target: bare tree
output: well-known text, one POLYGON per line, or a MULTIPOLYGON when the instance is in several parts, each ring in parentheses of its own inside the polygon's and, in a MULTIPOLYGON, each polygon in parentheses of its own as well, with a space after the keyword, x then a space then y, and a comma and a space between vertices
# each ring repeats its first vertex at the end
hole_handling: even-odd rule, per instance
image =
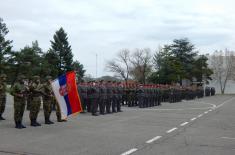
POLYGON ((152 66, 152 56, 149 48, 144 48, 146 49, 136 49, 132 55, 131 60, 130 60, 132 64, 131 73, 134 79, 141 83, 145 83, 147 78, 151 72, 152 66))
POLYGON ((227 81, 233 78, 233 74, 235 70, 235 59, 234 52, 226 49, 225 51, 215 51, 213 55, 212 56, 212 67, 214 72, 213 79, 217 81, 218 82, 220 86, 221 94, 224 94, 226 87, 227 81))
POLYGON ((127 82, 129 78, 130 70, 130 51, 128 49, 124 49, 122 50, 121 50, 113 60, 107 62, 106 67, 108 70, 109 71, 115 73, 115 75, 123 79, 127 82))

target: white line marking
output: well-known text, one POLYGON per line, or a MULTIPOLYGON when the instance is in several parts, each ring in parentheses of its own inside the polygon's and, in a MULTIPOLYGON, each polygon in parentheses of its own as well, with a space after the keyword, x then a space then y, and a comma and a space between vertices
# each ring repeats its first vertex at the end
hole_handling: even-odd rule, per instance
POLYGON ((128 151, 121 154, 122 155, 128 155, 132 153, 133 153, 139 149, 136 148, 132 148, 134 149, 131 149, 128 151))
POLYGON ((203 113, 207 114, 209 112, 207 111, 203 113))
MULTIPOLYGON (((201 102, 186 101, 181 101, 184 102, 198 103, 210 105, 210 107, 198 108, 184 108, 180 109, 182 108, 172 109, 164 109, 156 108, 158 109, 153 108, 149 109, 142 109, 142 111, 171 111, 175 110, 179 111, 184 110, 196 110, 211 109, 215 109, 216 107, 216 105, 211 103, 201 102)), ((126 108, 125 107, 125 111, 137 111, 140 109, 126 108)))
POLYGON ((235 140, 235 138, 227 137, 222 137, 220 138, 226 139, 230 139, 235 140))
POLYGON ((174 132, 172 131, 179 129, 175 127, 176 128, 173 128, 167 131, 167 133, 169 133, 174 132))
MULTIPOLYGON (((141 109, 143 111, 172 111, 176 110, 176 111, 191 110, 204 110, 205 109, 206 110, 211 108, 213 107, 206 107, 204 108, 191 108, 177 109, 159 109, 161 108, 157 109, 152 108, 150 109, 141 109)), ((129 108, 125 108, 125 111, 138 111, 139 109, 135 109, 131 108, 133 109, 129 108)))
POLYGON ((197 119, 195 117, 190 120, 193 121, 197 119))
POLYGON ((211 109, 208 111, 211 112, 213 110, 211 109))
POLYGON ((217 106, 215 107, 218 108, 231 101, 234 99, 235 99, 235 97, 234 97, 230 99, 225 101, 217 106))
POLYGON ((199 116, 198 114, 198 118, 202 117, 203 115, 204 114, 200 114, 199 116))
POLYGON ((189 101, 184 101, 187 102, 196 103, 207 104, 213 106, 210 108, 215 108, 217 106, 214 104, 205 102, 201 102, 189 101))
POLYGON ((147 143, 148 143, 148 144, 153 142, 161 138, 163 136, 157 136, 145 142, 147 143))
POLYGON ((180 124, 180 126, 184 126, 189 123, 187 122, 183 122, 185 123, 180 124))

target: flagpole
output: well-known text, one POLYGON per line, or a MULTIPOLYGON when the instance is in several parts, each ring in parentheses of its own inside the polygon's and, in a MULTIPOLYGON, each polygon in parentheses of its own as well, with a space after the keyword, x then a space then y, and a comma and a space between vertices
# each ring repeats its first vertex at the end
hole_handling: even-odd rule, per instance
POLYGON ((96 52, 96 80, 97 78, 97 70, 98 62, 97 64, 98 54, 96 52))

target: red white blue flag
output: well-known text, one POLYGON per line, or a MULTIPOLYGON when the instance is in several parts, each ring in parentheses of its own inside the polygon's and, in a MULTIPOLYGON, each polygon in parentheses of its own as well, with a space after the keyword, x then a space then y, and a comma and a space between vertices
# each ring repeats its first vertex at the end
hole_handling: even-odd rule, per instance
POLYGON ((76 83, 76 76, 75 72, 67 72, 66 74, 61 76, 56 79, 51 83, 53 91, 55 95, 56 99, 59 104, 62 119, 66 119, 69 115, 76 114, 77 114, 82 111, 82 108, 80 99, 76 83))

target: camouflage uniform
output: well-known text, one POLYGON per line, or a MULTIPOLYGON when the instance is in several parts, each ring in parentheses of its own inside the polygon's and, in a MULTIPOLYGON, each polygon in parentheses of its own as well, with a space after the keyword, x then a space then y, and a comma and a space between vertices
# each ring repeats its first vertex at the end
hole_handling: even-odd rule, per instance
POLYGON ((138 102, 139 108, 144 108, 144 94, 145 96, 144 91, 142 86, 138 88, 137 93, 138 102))
POLYGON ((28 89, 24 83, 23 78, 25 77, 21 76, 20 75, 18 79, 11 89, 11 94, 14 98, 14 118, 16 126, 15 127, 19 129, 25 128, 24 124, 23 126, 22 124, 22 120, 25 108, 26 102, 26 94, 28 91, 28 89))
POLYGON ((154 105, 154 90, 151 86, 150 91, 150 107, 153 107, 154 105))
POLYGON ((5 111, 6 97, 6 81, 5 83, 6 79, 6 75, 5 74, 1 74, 0 77, 0 120, 5 120, 2 116, 3 112, 5 111))
POLYGON ((214 96, 215 94, 215 88, 213 87, 211 87, 211 96, 214 96))
POLYGON ((157 105, 160 106, 162 101, 163 96, 162 98, 163 94, 163 90, 161 88, 157 88, 157 90, 156 90, 158 95, 157 96, 157 105))
POLYGON ((38 114, 40 110, 41 102, 41 97, 43 93, 42 92, 42 85, 40 83, 40 77, 38 76, 34 76, 34 80, 32 84, 29 86, 30 88, 32 99, 30 107, 30 112, 29 116, 31 121, 31 126, 40 126, 42 125, 37 122, 37 120, 38 114))
POLYGON ((112 112, 114 113, 118 111, 116 109, 117 105, 117 91, 116 87, 115 82, 114 82, 111 87, 112 94, 111 98, 112 102, 111 100, 112 112))
MULTIPOLYGON (((29 112, 30 108, 30 104, 31 106, 30 102, 32 101, 32 97, 30 93, 29 93, 26 98, 26 108, 29 112)), ((29 87, 31 85, 32 81, 30 79, 27 83, 27 87, 29 87)))
POLYGON ((112 91, 110 82, 109 80, 106 84, 106 92, 107 96, 106 105, 106 113, 109 113, 107 114, 112 113, 110 111, 112 99, 112 91))
POLYGON ((99 108, 100 114, 104 115, 105 113, 105 109, 106 97, 107 97, 106 93, 106 89, 103 83, 103 81, 100 81, 99 87, 100 89, 100 95, 99 104, 99 108))
POLYGON ((62 121, 62 118, 60 108, 60 107, 55 97, 53 97, 52 100, 52 105, 55 107, 57 119, 57 122, 65 122, 68 120, 63 119, 62 121))
POLYGON ((205 96, 210 96, 211 94, 211 88, 207 86, 205 89, 205 96))
POLYGON ((128 105, 129 107, 133 107, 134 105, 134 101, 135 97, 134 99, 135 94, 135 90, 133 86, 131 85, 130 84, 129 90, 128 101, 128 105))
POLYGON ((51 120, 50 122, 50 117, 52 110, 53 94, 52 88, 50 84, 51 77, 49 76, 47 76, 46 79, 47 80, 43 85, 43 107, 45 120, 45 124, 54 124, 51 120))
POLYGON ((143 101, 144 99, 143 104, 143 108, 146 108, 148 105, 148 98, 147 91, 147 87, 144 87, 143 90, 144 91, 143 94, 144 92, 143 97, 143 101))
POLYGON ((118 83, 117 89, 118 95, 117 108, 117 112, 122 112, 121 108, 123 93, 123 89, 121 85, 121 83, 118 83))
POLYGON ((87 112, 91 112, 92 96, 92 86, 91 82, 88 82, 87 89, 87 112))
POLYGON ((98 106, 99 102, 99 96, 100 98, 99 94, 99 92, 100 94, 99 89, 97 85, 93 86, 95 85, 91 86, 91 95, 92 93, 91 98, 91 112, 93 116, 98 116, 97 111, 98 106))
POLYGON ((86 109, 87 105, 86 107, 87 102, 86 101, 87 95, 86 86, 81 84, 78 85, 78 90, 81 102, 83 111, 80 113, 85 113, 86 109))

